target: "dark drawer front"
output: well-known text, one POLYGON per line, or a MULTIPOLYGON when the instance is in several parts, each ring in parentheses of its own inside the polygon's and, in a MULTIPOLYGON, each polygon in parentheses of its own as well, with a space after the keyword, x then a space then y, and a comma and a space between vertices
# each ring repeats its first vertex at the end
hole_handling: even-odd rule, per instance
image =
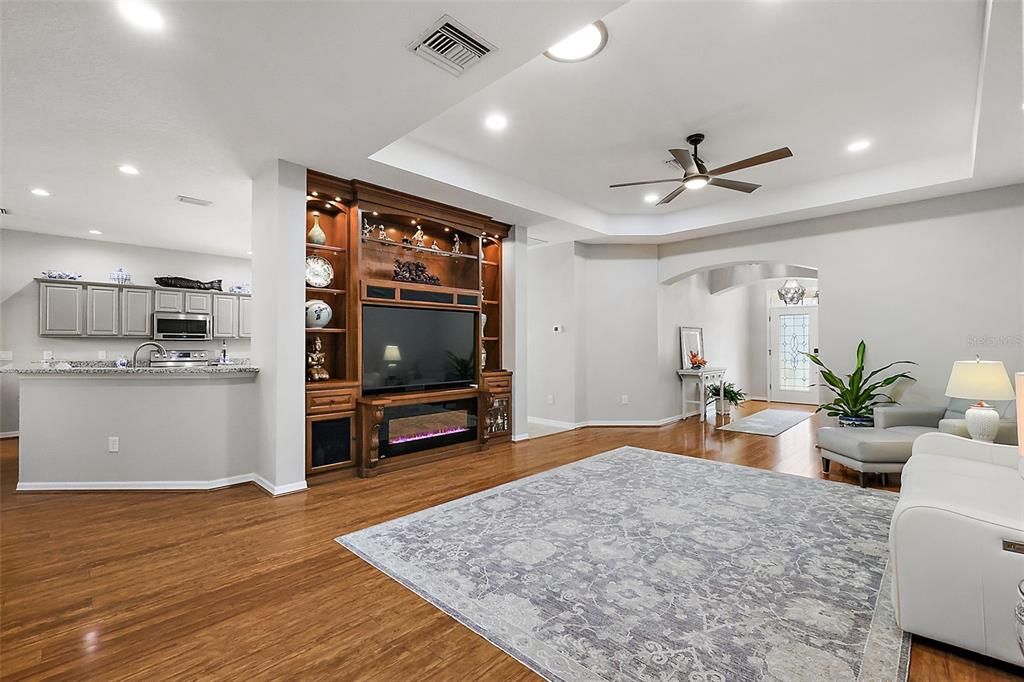
POLYGON ((352 391, 345 389, 308 392, 306 398, 306 414, 317 414, 333 412, 351 411, 355 409, 355 397, 352 391))

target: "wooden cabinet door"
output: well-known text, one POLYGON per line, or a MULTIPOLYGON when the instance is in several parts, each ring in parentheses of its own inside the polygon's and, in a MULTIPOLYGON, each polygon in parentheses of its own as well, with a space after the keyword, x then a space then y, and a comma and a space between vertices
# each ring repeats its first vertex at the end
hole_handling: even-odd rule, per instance
POLYGON ((238 297, 229 295, 214 295, 212 299, 213 309, 213 338, 234 338, 238 336, 238 297))
POLYGON ((159 312, 167 312, 184 313, 184 292, 157 290, 154 293, 154 311, 159 312))
POLYGON ((39 334, 54 336, 82 336, 82 317, 81 310, 83 287, 79 284, 53 283, 45 282, 40 284, 39 299, 39 334))
POLYGON ((147 289, 138 289, 124 288, 121 293, 121 332, 124 337, 141 337, 150 338, 152 334, 152 314, 153 300, 152 291, 147 289))
POLYGON ((87 293, 86 320, 86 336, 116 336, 120 335, 119 314, 120 301, 119 299, 119 287, 96 286, 90 285, 86 287, 87 293))
POLYGON ((185 292, 185 313, 207 314, 211 314, 211 295, 204 293, 185 292))
POLYGON ((249 297, 240 297, 238 300, 238 338, 251 338, 252 334, 252 299, 249 297))

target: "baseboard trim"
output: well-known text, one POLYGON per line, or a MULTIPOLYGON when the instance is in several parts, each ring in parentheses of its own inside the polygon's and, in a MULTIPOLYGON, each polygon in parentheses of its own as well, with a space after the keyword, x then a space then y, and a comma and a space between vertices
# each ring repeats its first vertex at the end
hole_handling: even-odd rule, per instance
POLYGON ((20 436, 18 431, 11 431, 9 432, 0 432, 0 439, 16 438, 20 436))
POLYGON ((527 419, 528 423, 532 423, 540 425, 569 430, 576 428, 578 425, 571 422, 568 422, 537 417, 528 417, 527 419))
POLYGON ((511 437, 513 442, 518 442, 528 440, 530 439, 529 433, 523 433, 519 434, 515 434, 511 437))
POLYGON ((276 487, 259 474, 243 474, 235 476, 205 481, 82 481, 60 482, 19 482, 16 487, 17 492, 73 491, 208 491, 243 484, 254 484, 275 497, 300 491, 308 488, 305 480, 276 487))
POLYGON ((674 415, 665 418, 654 420, 591 420, 575 423, 532 417, 528 417, 528 423, 534 423, 539 425, 571 430, 588 427, 658 427, 667 425, 683 419, 683 415, 674 415))

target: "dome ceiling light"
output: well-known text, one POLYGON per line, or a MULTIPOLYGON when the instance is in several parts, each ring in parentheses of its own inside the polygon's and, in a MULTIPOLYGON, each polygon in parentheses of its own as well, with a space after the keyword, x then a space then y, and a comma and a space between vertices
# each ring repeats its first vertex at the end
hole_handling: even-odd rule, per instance
POLYGON ((545 56, 555 61, 568 63, 584 61, 598 54, 607 44, 608 36, 607 29, 604 23, 598 20, 562 40, 544 52, 545 56))

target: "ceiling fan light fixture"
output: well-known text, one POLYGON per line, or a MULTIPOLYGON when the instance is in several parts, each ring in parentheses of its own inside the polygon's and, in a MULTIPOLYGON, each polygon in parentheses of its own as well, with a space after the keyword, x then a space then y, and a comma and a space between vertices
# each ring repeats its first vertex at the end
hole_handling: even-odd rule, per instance
POLYGON ((565 38, 544 52, 549 59, 560 62, 579 62, 591 58, 600 52, 606 45, 608 38, 607 28, 602 21, 598 20, 565 38))
POLYGON ((682 182, 687 189, 699 189, 704 187, 708 184, 709 180, 708 176, 700 174, 688 177, 682 182))

